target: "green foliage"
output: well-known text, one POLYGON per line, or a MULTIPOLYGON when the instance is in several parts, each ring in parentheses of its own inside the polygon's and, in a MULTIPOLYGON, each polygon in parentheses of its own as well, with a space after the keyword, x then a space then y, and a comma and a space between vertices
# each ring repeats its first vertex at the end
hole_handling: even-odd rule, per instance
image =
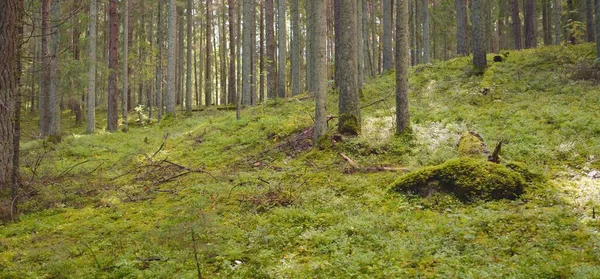
POLYGON ((526 183, 519 173, 515 172, 504 166, 479 159, 465 158, 460 158, 447 161, 441 165, 430 167, 426 167, 401 177, 392 184, 395 191, 409 191, 420 194, 422 196, 427 196, 435 192, 442 192, 453 193, 457 198, 466 201, 505 199, 514 199, 520 196, 523 192, 526 183))
MULTIPOLYGON (((208 110, 144 125, 129 125, 129 132, 105 133, 105 114, 99 109, 97 134, 85 135, 85 127, 72 126, 73 118, 63 113, 63 141, 51 144, 36 138, 38 118, 28 115, 23 117, 21 220, 0 226, 0 278, 197 278, 194 250, 204 278, 592 278, 600 273, 598 245, 598 222, 591 218, 592 195, 579 205, 563 186, 572 184, 578 187, 593 180, 574 183, 572 173, 580 174, 585 168, 597 169, 600 144, 599 110, 600 92, 596 84, 571 77, 573 66, 596 57, 593 44, 512 51, 505 62, 492 65, 483 76, 470 75, 471 60, 467 57, 410 69, 411 134, 394 137, 394 74, 370 80, 363 88, 361 135, 341 141, 330 138, 329 148, 297 151, 289 148, 289 141, 312 126, 314 100, 301 98, 245 109, 239 122, 234 111, 208 110), (343 152, 363 166, 419 167, 434 165, 447 165, 422 168, 436 173, 455 189, 468 189, 461 195, 477 201, 466 203, 441 191, 422 198, 390 192, 389 187, 399 178, 397 172, 345 173, 349 166, 337 153, 343 152), (502 166, 491 167, 486 163, 467 158, 457 159, 460 135, 475 130, 490 143, 503 139, 502 166), (527 187, 521 198, 494 200, 491 190, 513 185, 527 187), (179 174, 180 168, 168 165, 163 159, 197 170, 161 184, 160 180, 179 174), (486 96, 481 91, 482 87, 491 89, 486 96)), ((331 115, 337 115, 337 95, 329 94, 327 106, 331 115)), ((130 124, 139 116, 131 113, 130 124)), ((338 127, 330 126, 329 135, 338 127)))

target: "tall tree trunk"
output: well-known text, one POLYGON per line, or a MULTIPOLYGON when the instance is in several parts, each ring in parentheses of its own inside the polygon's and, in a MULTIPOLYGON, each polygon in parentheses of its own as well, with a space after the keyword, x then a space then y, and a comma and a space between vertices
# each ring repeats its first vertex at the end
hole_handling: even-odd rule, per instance
POLYGON ((157 56, 156 75, 156 79, 155 92, 154 92, 157 110, 157 119, 160 120, 162 119, 163 111, 163 95, 162 70, 163 50, 162 15, 163 0, 158 0, 157 39, 157 44, 158 52, 157 56))
POLYGON ((312 21, 313 26, 309 30, 314 34, 309 34, 311 42, 310 47, 313 48, 310 52, 314 59, 313 67, 314 66, 312 78, 315 78, 311 82, 315 95, 315 114, 314 139, 313 141, 315 146, 319 146, 320 138, 326 134, 327 128, 326 96, 327 88, 327 63, 326 52, 327 32, 326 9, 326 5, 325 1, 314 1, 311 5, 310 10, 311 14, 309 16, 312 21))
POLYGON ((97 47, 96 42, 97 33, 96 35, 97 15, 97 5, 96 0, 90 0, 89 40, 88 61, 89 68, 88 75, 87 105, 87 133, 94 133, 95 129, 95 104, 96 94, 95 90, 96 86, 96 51, 97 47))
POLYGON ((553 5, 554 17, 553 15, 554 23, 554 43, 555 45, 559 45, 561 43, 561 39, 563 35, 563 31, 562 12, 562 0, 553 0, 553 5))
POLYGON ((467 7, 466 0, 456 0, 456 8, 457 16, 456 15, 457 22, 457 38, 456 36, 457 44, 457 54, 463 56, 469 55, 468 40, 467 32, 468 26, 467 11, 467 7))
POLYGON ((118 99, 117 84, 118 50, 118 37, 119 31, 117 10, 118 0, 110 0, 109 5, 109 64, 108 97, 108 103, 107 128, 109 132, 115 132, 118 128, 118 99))
POLYGON ((595 32, 594 27, 595 23, 594 20, 594 4, 595 6, 594 0, 585 0, 586 2, 586 36, 587 42, 595 42, 595 32))
MULTIPOLYGON (((314 55, 314 48, 312 45, 314 41, 313 37, 315 32, 314 28, 315 24, 314 22, 315 20, 313 17, 315 13, 313 9, 312 1, 305 1, 306 25, 306 42, 305 46, 306 56, 306 73, 305 90, 308 92, 313 92, 313 87, 312 83, 314 79, 313 75, 314 71, 314 61, 313 63, 314 55)), ((326 23, 326 17, 325 20, 326 23)))
POLYGON ((597 57, 596 61, 600 61, 600 0, 595 0, 595 27, 596 35, 595 33, 596 39, 596 43, 597 57))
POLYGON ((166 115, 175 116, 176 112, 176 91, 177 87, 176 72, 176 59, 177 37, 177 23, 176 19, 177 13, 176 0, 169 0, 168 10, 167 35, 167 73, 165 98, 166 100, 166 115))
POLYGON ((183 92, 184 84, 184 30, 184 23, 183 8, 178 6, 177 11, 177 18, 183 19, 181 21, 177 21, 177 29, 178 27, 177 36, 177 57, 176 61, 177 69, 176 74, 177 83, 176 96, 176 105, 181 105, 181 109, 183 112, 184 108, 183 98, 184 96, 183 92))
POLYGON ((130 42, 128 34, 130 34, 129 29, 130 29, 129 24, 130 23, 129 16, 129 0, 125 0, 123 4, 123 11, 124 15, 123 20, 123 32, 124 36, 123 45, 123 69, 122 76, 123 74, 122 83, 122 93, 121 98, 122 108, 121 106, 122 114, 122 124, 126 129, 127 125, 129 94, 130 95, 128 84, 129 68, 128 62, 129 44, 130 42))
POLYGON ((341 2, 337 8, 341 9, 335 14, 339 15, 339 26, 344 29, 339 32, 340 36, 336 38, 336 52, 339 52, 338 59, 336 62, 336 70, 339 84, 338 87, 340 92, 339 103, 339 121, 338 130, 341 134, 348 135, 356 135, 360 133, 361 126, 359 96, 357 85, 357 73, 356 26, 356 6, 357 2, 354 0, 337 0, 341 2))
POLYGON ((383 10, 382 8, 383 21, 383 71, 388 71, 394 69, 394 62, 392 42, 393 32, 392 16, 393 12, 393 0, 383 0, 383 10))
POLYGON ((525 21, 525 48, 533 48, 537 47, 537 37, 535 23, 536 14, 535 11, 535 0, 525 0, 525 17, 524 15, 525 21))
POLYGON ((483 0, 472 0, 472 6, 471 19, 472 23, 473 53, 473 64, 478 71, 484 71, 487 65, 485 44, 484 37, 485 39, 484 21, 483 23, 484 17, 483 15, 484 11, 483 0))
POLYGON ((363 84, 364 64, 363 65, 364 60, 363 53, 364 55, 363 48, 364 39, 363 34, 364 34, 362 21, 363 17, 363 9, 362 0, 357 0, 357 12, 356 16, 357 20, 357 34, 356 32, 357 38, 357 76, 358 88, 362 88, 363 84))
POLYGON ((370 65, 369 42, 368 25, 368 19, 367 14, 368 16, 367 0, 360 0, 362 6, 362 10, 361 23, 356 23, 362 25, 362 34, 363 46, 362 50, 363 54, 362 53, 363 63, 363 84, 366 76, 370 76, 371 71, 370 70, 371 66, 370 65))
POLYGON ((409 31, 408 20, 408 6, 407 1, 398 1, 397 6, 396 29, 396 112, 396 134, 403 134, 409 126, 409 114, 408 91, 408 80, 409 58, 409 46, 408 35, 409 31))
POLYGON ((219 74, 220 82, 220 104, 223 105, 227 104, 228 90, 227 85, 227 78, 226 71, 227 73, 226 64, 226 31, 225 10, 226 8, 224 4, 220 6, 219 16, 220 22, 219 34, 220 44, 219 48, 220 76, 219 74))
POLYGON ((60 134, 61 124, 60 95, 58 92, 59 76, 59 66, 58 61, 60 53, 59 50, 60 37, 59 26, 60 9, 59 8, 60 0, 54 0, 52 3, 52 31, 50 51, 51 58, 49 71, 50 71, 49 103, 49 109, 50 121, 48 133, 49 136, 54 136, 57 140, 60 134))
POLYGON ((300 80, 301 76, 300 71, 300 29, 299 4, 299 0, 291 0, 291 12, 291 31, 292 35, 291 40, 291 80, 292 84, 291 88, 291 92, 293 96, 300 94, 300 80))
POLYGON ((286 60, 287 56, 286 39, 286 0, 278 0, 278 95, 281 99, 286 97, 286 60))
POLYGON ((205 47, 205 106, 212 106, 212 97, 213 93, 212 91, 211 68, 211 46, 212 42, 211 40, 213 36, 212 33, 212 16, 211 18, 212 10, 212 5, 211 0, 207 0, 205 23, 206 44, 205 47))
POLYGON ((264 66, 265 60, 265 35, 264 26, 265 8, 264 1, 260 1, 260 11, 259 28, 260 32, 259 39, 259 75, 260 79, 259 84, 259 100, 261 103, 265 101, 265 77, 264 70, 265 64, 264 66))
POLYGON ((421 5, 422 13, 422 21, 423 27, 422 31, 423 43, 423 63, 429 63, 430 61, 430 50, 429 29, 429 19, 428 4, 428 0, 422 0, 422 7, 421 5))
POLYGON ((243 10, 244 14, 243 21, 243 41, 242 74, 242 90, 243 94, 242 99, 242 105, 251 105, 252 81, 252 62, 251 43, 252 39, 251 38, 254 33, 254 26, 255 22, 254 17, 254 12, 255 4, 254 0, 244 0, 243 5, 243 10))
POLYGON ((230 49, 229 82, 228 84, 229 88, 230 100, 235 101, 236 107, 236 116, 238 120, 240 117, 240 95, 236 88, 236 56, 237 58, 236 48, 237 44, 236 39, 236 5, 234 0, 228 0, 229 32, 230 46, 229 51, 230 49))
POLYGON ((521 27, 521 23, 519 9, 519 0, 510 0, 511 2, 511 17, 513 29, 514 43, 514 49, 519 50, 523 48, 522 39, 521 27))
POLYGON ((50 68, 50 62, 51 56, 48 41, 50 34, 50 4, 49 0, 42 0, 41 16, 42 22, 41 49, 42 64, 41 71, 41 84, 40 89, 41 93, 39 99, 40 121, 40 135, 44 137, 49 134, 50 116, 49 95, 50 81, 50 77, 48 69, 50 68))
POLYGON ((275 48, 274 23, 274 4, 273 0, 265 0, 265 10, 266 32, 266 55, 267 61, 266 65, 267 73, 267 97, 270 99, 275 99, 277 94, 277 78, 275 48))
POLYGON ((4 105, 0 110, 0 167, 0 202, 0 220, 14 219, 16 212, 16 201, 19 182, 18 173, 19 164, 20 114, 20 95, 19 88, 20 70, 21 20, 23 9, 23 1, 15 0, 4 0, 0 2, 0 48, 3 52, 0 56, 0 104, 4 105))
POLYGON ((192 37, 193 39, 192 29, 193 23, 192 18, 192 14, 193 0, 187 0, 187 8, 186 12, 187 20, 187 57, 186 64, 187 68, 186 81, 186 91, 185 106, 187 115, 192 113, 192 37))

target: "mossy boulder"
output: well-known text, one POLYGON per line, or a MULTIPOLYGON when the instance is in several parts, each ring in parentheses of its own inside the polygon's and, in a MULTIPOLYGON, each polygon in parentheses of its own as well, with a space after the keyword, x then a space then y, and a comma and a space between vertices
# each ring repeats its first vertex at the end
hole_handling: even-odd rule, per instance
POLYGON ((523 192, 526 182, 522 176, 517 172, 510 169, 503 165, 492 163, 484 160, 466 157, 450 160, 440 165, 435 166, 425 167, 405 175, 396 180, 393 185, 393 190, 401 192, 410 192, 425 196, 438 192, 452 193, 462 201, 469 202, 480 200, 486 201, 504 199, 517 199, 523 192))
POLYGON ((491 153, 485 144, 483 138, 478 134, 474 132, 466 132, 461 135, 459 142, 458 147, 459 156, 464 156, 478 158, 486 158, 491 153))

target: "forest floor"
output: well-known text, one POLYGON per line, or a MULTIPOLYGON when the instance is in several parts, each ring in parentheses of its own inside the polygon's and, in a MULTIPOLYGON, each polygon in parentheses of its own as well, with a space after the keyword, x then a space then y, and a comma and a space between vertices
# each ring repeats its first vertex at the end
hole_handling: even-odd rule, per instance
MULTIPOLYGON (((244 110, 238 122, 234 112, 211 109, 150 124, 135 121, 145 116, 132 113, 128 132, 84 134, 84 127, 73 126, 74 117, 65 111, 63 126, 66 134, 58 145, 37 139, 37 117, 27 115, 23 124, 22 161, 23 190, 20 205, 23 214, 18 222, 0 226, 0 278, 200 278, 247 278, 506 278, 598 278, 600 271, 600 194, 600 180, 595 172, 600 169, 600 91, 594 44, 509 52, 504 62, 491 64, 483 76, 472 75, 469 57, 412 68, 410 74, 411 135, 393 137, 395 76, 391 74, 368 81, 362 92, 362 135, 355 138, 333 138, 324 150, 311 149, 310 138, 314 103, 304 95, 244 110), (490 146, 503 139, 502 160, 522 162, 546 179, 527 186, 523 195, 515 200, 463 203, 448 195, 434 195, 424 198, 389 190, 402 171, 357 172, 339 153, 343 153, 362 166, 417 169, 458 157, 457 142, 465 131, 478 132, 490 146)), ((329 94, 328 111, 336 116, 337 94, 329 94)), ((332 136, 337 122, 335 118, 329 122, 332 136)))

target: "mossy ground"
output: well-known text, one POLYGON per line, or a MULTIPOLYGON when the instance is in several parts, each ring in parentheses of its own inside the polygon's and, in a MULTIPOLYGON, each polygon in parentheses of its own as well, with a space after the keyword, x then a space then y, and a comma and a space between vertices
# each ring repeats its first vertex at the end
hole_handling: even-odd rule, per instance
MULTIPOLYGON (((545 48, 510 53, 505 62, 492 64, 482 76, 472 75, 469 57, 412 68, 410 76, 412 134, 393 138, 394 77, 390 74, 371 81, 363 88, 362 135, 335 143, 332 148, 295 153, 275 146, 311 126, 314 105, 310 99, 271 103, 244 110, 242 120, 235 121, 235 112, 208 110, 147 125, 129 124, 129 132, 83 134, 85 127, 73 127, 74 120, 65 112, 65 134, 59 144, 36 140, 36 116, 25 116, 22 149, 24 196, 20 206, 24 213, 18 222, 0 226, 0 278, 197 278, 194 250, 204 278, 404 278, 408 277, 475 278, 592 278, 600 274, 599 221, 590 217, 598 201, 591 199, 580 205, 562 187, 571 183, 572 173, 599 167, 600 145, 600 90, 594 81, 572 79, 572 69, 582 62, 595 59, 594 45, 545 48), (519 199, 463 204, 441 195, 423 199, 389 192, 389 186, 400 175, 392 172, 345 174, 346 164, 336 153, 342 152, 364 165, 390 165, 416 168, 445 162, 458 156, 456 145, 462 133, 475 130, 491 143, 504 139, 503 160, 524 162, 528 168, 547 177, 548 181, 540 180, 519 199), (164 183, 155 183, 184 171, 177 167, 165 165, 164 160, 210 173, 193 172, 164 183)), ((335 109, 337 95, 329 95, 328 109, 335 109)))

